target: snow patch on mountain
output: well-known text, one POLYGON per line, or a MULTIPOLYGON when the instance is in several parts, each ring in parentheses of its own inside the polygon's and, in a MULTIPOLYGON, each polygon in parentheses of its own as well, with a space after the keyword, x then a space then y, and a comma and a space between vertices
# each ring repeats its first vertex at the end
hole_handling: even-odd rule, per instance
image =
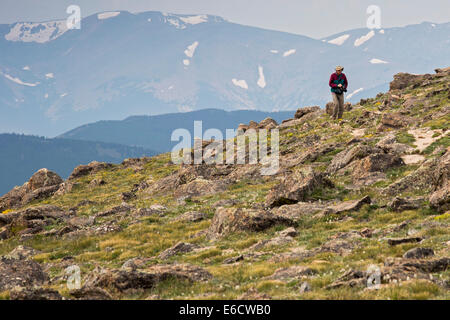
POLYGON ((363 89, 364 88, 360 88, 356 90, 346 96, 347 99, 349 99, 356 94, 362 91, 363 89))
POLYGON ((296 51, 296 49, 291 49, 287 51, 286 50, 283 54, 283 57, 286 57, 291 55, 295 53, 296 51))
POLYGON ((185 23, 191 24, 193 25, 203 23, 208 21, 208 16, 206 15, 197 15, 193 16, 185 17, 180 17, 180 21, 181 20, 185 23))
POLYGON ((279 51, 277 50, 270 50, 271 53, 277 54, 279 51))
POLYGON ((384 29, 382 29, 378 32, 381 34, 384 34, 385 33, 384 29))
POLYGON ((174 26, 178 29, 184 29, 187 27, 184 24, 180 23, 180 21, 176 18, 170 17, 172 18, 166 18, 166 22, 170 22, 168 23, 174 26))
POLYGON ((22 69, 22 70, 29 71, 30 69, 30 67, 28 66, 24 66, 22 69))
POLYGON ((366 34, 366 35, 359 38, 355 40, 354 45, 356 47, 360 46, 361 45, 372 38, 375 34, 375 33, 372 29, 371 31, 366 34))
POLYGON ((238 80, 234 78, 232 79, 232 83, 236 86, 240 87, 244 89, 248 89, 248 86, 246 81, 244 80, 238 80))
POLYGON ((40 82, 32 83, 23 82, 23 81, 18 78, 8 75, 10 74, 3 73, 4 77, 18 84, 25 86, 34 87, 40 84, 40 82))
POLYGON ((370 60, 370 63, 375 64, 387 64, 388 62, 378 59, 374 58, 370 60))
POLYGON ((54 78, 54 74, 52 73, 49 73, 45 74, 45 75, 47 79, 51 79, 54 78))
POLYGON ((259 87, 264 88, 266 85, 265 77, 263 72, 263 68, 262 66, 258 66, 259 80, 258 78, 257 84, 259 87))
POLYGON ((339 45, 339 46, 343 44, 350 36, 349 34, 344 34, 346 35, 343 35, 329 41, 327 42, 331 44, 339 45))
POLYGON ((189 59, 185 59, 184 58, 183 63, 185 66, 189 66, 190 64, 190 60, 189 59))
POLYGON ((26 22, 22 23, 17 23, 13 25, 8 34, 5 35, 5 39, 9 41, 14 41, 45 43, 54 40, 59 37, 63 34, 68 30, 67 25, 65 19, 60 21, 55 21, 39 23, 30 23, 26 22))
POLYGON ((199 43, 200 42, 196 41, 194 43, 187 47, 188 48, 184 51, 185 55, 189 57, 190 58, 192 58, 199 43))
POLYGON ((121 13, 119 12, 106 12, 102 13, 99 13, 97 16, 97 17, 99 20, 103 20, 115 17, 119 15, 121 13))

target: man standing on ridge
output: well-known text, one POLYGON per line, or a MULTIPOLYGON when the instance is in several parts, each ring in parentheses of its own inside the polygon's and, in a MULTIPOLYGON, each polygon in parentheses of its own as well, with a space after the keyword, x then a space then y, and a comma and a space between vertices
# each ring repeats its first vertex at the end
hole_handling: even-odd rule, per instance
POLYGON ((344 108, 344 94, 347 90, 348 82, 346 77, 344 73, 341 72, 345 69, 341 66, 336 66, 335 73, 331 74, 329 82, 329 86, 331 87, 332 96, 334 105, 332 116, 334 120, 342 119, 344 108))

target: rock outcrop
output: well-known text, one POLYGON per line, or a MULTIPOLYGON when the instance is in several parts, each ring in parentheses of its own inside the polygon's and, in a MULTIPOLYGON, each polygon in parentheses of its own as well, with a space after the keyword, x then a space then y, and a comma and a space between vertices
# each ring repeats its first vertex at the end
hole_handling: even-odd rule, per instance
POLYGON ((114 165, 107 163, 106 163, 94 161, 86 165, 81 165, 76 167, 73 171, 69 177, 69 180, 71 180, 97 172, 101 170, 110 168, 114 165))
POLYGON ((282 216, 275 215, 267 211, 251 209, 237 208, 218 208, 214 216, 209 229, 208 230, 208 237, 211 239, 216 239, 233 232, 240 231, 254 231, 252 232, 262 231, 275 225, 285 225, 290 226, 295 224, 292 220, 282 216))
POLYGON ((51 225, 58 221, 61 221, 70 215, 59 207, 46 205, 37 207, 29 208, 25 210, 0 215, 0 238, 6 239, 16 235, 32 235, 43 231, 45 226, 51 225))
POLYGON ((0 198, 0 212, 10 209, 14 209, 27 204, 34 200, 46 198, 52 196, 59 188, 63 182, 62 178, 55 173, 44 168, 37 171, 25 184, 20 187, 16 187, 0 198))
POLYGON ((308 196, 316 189, 320 187, 332 186, 332 183, 321 173, 311 171, 305 174, 301 172, 294 172, 282 178, 281 182, 273 188, 271 189, 266 198, 266 205, 269 207, 277 207, 286 204, 291 204, 307 200, 308 196))
POLYGON ((149 289, 154 287, 163 281, 171 279, 191 281, 191 282, 202 281, 207 281, 211 279, 212 275, 202 268, 189 265, 175 264, 177 265, 156 265, 147 269, 142 271, 118 269, 119 270, 98 269, 91 273, 86 280, 82 289, 83 291, 94 290, 91 288, 98 288, 114 290, 121 292, 131 289, 149 289))
POLYGON ((32 260, 20 259, 15 259, 2 257, 0 260, 0 292, 18 287, 30 288, 31 287, 44 285, 49 281, 49 277, 40 264, 32 260))
POLYGON ((439 160, 435 172, 434 170, 433 178, 435 182, 434 192, 431 195, 429 199, 431 206, 442 212, 450 209, 450 148, 448 148, 447 151, 439 160))
POLYGON ((306 115, 306 114, 318 111, 321 108, 318 106, 311 106, 307 107, 299 108, 296 112, 294 116, 295 119, 299 119, 306 115))

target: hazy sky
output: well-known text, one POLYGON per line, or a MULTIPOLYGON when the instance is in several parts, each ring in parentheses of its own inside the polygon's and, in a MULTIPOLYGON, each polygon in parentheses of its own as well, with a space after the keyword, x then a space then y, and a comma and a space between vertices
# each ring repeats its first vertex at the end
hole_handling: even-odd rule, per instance
POLYGON ((218 15, 232 22, 305 35, 316 38, 322 37, 353 28, 365 27, 367 18, 366 10, 369 5, 378 5, 381 9, 381 20, 383 28, 419 23, 426 21, 441 23, 450 21, 450 0, 299 0, 0 0, 0 23, 10 23, 18 21, 42 21, 63 18, 67 17, 66 8, 72 4, 80 5, 83 18, 99 11, 120 10, 126 10, 132 12, 153 11, 163 11, 175 13, 197 14, 197 13, 218 15))

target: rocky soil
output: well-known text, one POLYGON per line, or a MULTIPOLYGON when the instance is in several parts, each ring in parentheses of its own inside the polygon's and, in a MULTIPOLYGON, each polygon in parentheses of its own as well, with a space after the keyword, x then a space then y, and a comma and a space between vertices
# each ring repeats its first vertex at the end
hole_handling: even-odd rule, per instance
MULTIPOLYGON (((274 175, 261 175, 261 164, 216 164, 174 165, 168 153, 151 158, 129 159, 118 165, 95 162, 77 167, 66 181, 47 169, 40 169, 23 185, 0 197, 0 298, 44 300, 79 299, 449 299, 450 191, 450 68, 426 75, 396 74, 388 92, 352 105, 347 103, 343 121, 333 121, 330 116, 330 105, 299 108, 292 117, 279 124, 271 119, 239 125, 239 135, 247 136, 254 129, 280 129, 280 170, 274 175), (72 287, 74 265, 80 272, 80 286, 72 287)), ((205 155, 217 156, 214 147, 222 142, 203 141, 202 146, 205 155)))

